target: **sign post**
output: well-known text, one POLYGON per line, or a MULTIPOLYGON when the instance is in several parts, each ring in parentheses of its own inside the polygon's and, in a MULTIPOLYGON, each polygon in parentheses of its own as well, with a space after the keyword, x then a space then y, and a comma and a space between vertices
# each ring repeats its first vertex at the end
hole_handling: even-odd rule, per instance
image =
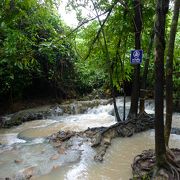
POLYGON ((130 61, 131 64, 141 64, 142 63, 143 51, 144 50, 131 50, 131 54, 130 61))

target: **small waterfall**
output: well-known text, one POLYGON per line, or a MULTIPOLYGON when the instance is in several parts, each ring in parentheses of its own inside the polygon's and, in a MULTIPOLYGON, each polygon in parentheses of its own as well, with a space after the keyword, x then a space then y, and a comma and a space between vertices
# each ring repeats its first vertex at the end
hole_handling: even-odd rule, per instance
POLYGON ((112 114, 113 109, 113 105, 111 104, 107 104, 109 105, 99 105, 98 107, 90 108, 85 112, 88 114, 98 114, 105 113, 112 114))

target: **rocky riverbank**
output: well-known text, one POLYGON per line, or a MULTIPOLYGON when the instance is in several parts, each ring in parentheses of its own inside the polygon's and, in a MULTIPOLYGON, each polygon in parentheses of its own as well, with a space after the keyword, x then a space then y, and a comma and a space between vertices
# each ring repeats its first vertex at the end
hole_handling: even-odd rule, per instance
POLYGON ((36 120, 43 119, 47 118, 51 116, 57 116, 75 114, 81 114, 88 110, 90 108, 97 107, 95 106, 101 105, 105 105, 111 103, 112 101, 111 99, 107 100, 100 100, 96 99, 98 100, 86 101, 82 101, 66 102, 62 104, 48 105, 37 108, 34 108, 23 110, 13 114, 5 116, 1 116, 0 119, 0 127, 4 128, 8 128, 22 124, 24 122, 36 120))

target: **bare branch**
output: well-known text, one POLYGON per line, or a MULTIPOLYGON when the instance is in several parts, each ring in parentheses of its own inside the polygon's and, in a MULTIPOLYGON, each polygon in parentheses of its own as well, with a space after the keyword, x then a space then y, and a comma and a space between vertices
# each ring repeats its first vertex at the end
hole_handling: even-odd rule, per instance
MULTIPOLYGON (((100 27, 95 37, 92 42, 87 55, 85 59, 87 59, 89 56, 93 48, 93 46, 99 37, 100 34, 103 29, 103 28, 109 17, 113 9, 118 2, 119 1, 115 1, 109 9, 108 13, 106 17, 103 22, 103 23, 100 24, 100 27)), ((97 16, 99 20, 99 16, 97 14, 97 16)))
POLYGON ((90 19, 86 20, 85 19, 74 29, 66 36, 69 36, 75 32, 81 27, 86 24, 96 19, 97 18, 106 14, 111 10, 109 9, 106 10, 106 11, 101 14, 98 15, 90 19))

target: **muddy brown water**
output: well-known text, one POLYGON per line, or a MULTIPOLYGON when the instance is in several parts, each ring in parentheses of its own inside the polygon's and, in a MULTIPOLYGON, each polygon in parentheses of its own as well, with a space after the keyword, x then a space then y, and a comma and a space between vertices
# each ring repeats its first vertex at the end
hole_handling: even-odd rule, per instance
MULTIPOLYGON (((115 123, 115 118, 111 115, 112 105, 108 105, 104 106, 101 106, 88 110, 86 114, 81 114, 66 116, 53 117, 49 119, 27 122, 17 127, 9 129, 0 129, 0 178, 9 177, 17 177, 18 172, 27 167, 36 167, 36 175, 31 179, 42 180, 120 180, 127 180, 132 177, 131 166, 134 157, 145 149, 154 148, 154 130, 150 130, 142 133, 136 134, 132 137, 128 138, 117 138, 113 140, 111 145, 106 154, 103 163, 94 162, 93 158, 96 152, 92 148, 85 144, 80 147, 80 153, 72 150, 63 154, 57 156, 59 157, 52 160, 53 156, 57 155, 56 151, 45 139, 45 137, 59 130, 73 130, 78 131, 87 129, 88 127, 109 126, 115 123), (14 161, 20 161, 18 163, 14 161)), ((180 148, 180 136, 176 135, 171 135, 171 142, 170 140, 171 147, 176 147, 180 148)), ((173 116, 173 127, 180 127, 180 114, 176 113, 173 116)), ((147 106, 147 111, 153 112, 153 106, 149 103, 147 106)), ((118 106, 122 106, 122 99, 119 99, 118 106)))

